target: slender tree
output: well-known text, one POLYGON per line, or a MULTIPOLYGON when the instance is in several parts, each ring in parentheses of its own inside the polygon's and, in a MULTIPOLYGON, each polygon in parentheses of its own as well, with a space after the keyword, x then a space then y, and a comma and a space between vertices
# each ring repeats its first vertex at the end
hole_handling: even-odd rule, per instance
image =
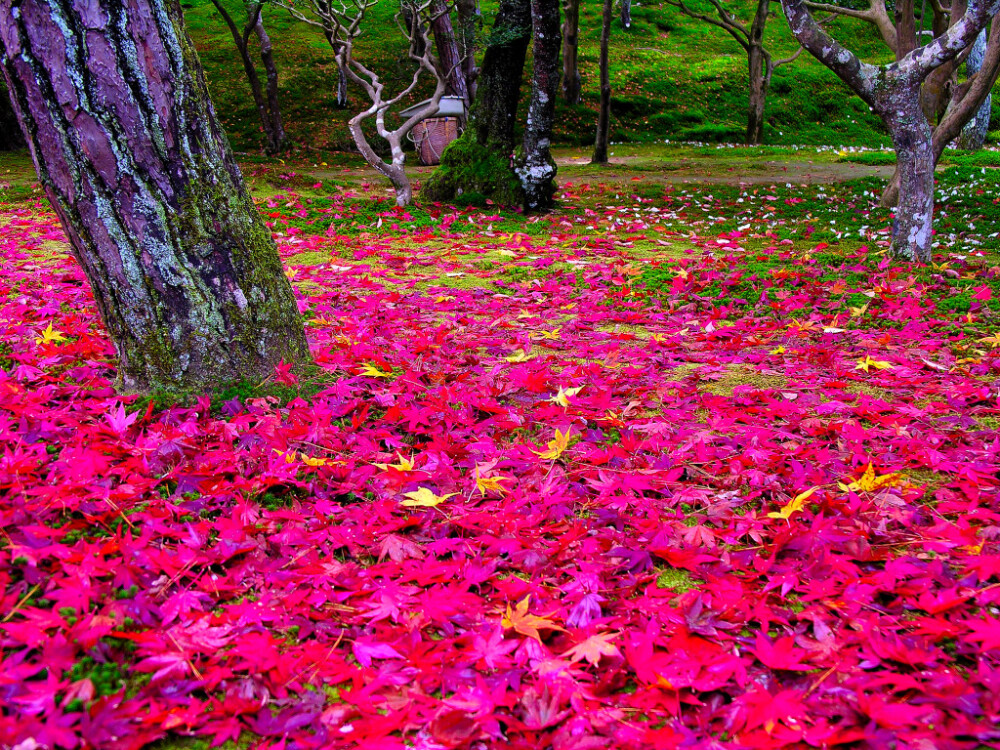
POLYGON ((524 207, 530 210, 545 209, 552 205, 555 188, 556 164, 550 153, 556 99, 559 83, 560 19, 560 0, 530 0, 533 43, 533 66, 532 91, 524 133, 521 157, 516 170, 525 194, 524 207))
MULTIPOLYGON (((889 131, 897 155, 898 197, 892 241, 893 254, 906 260, 930 261, 934 182, 934 169, 937 159, 937 136, 928 119, 922 87, 934 71, 953 62, 972 44, 991 18, 1000 10, 1000 0, 969 0, 966 10, 952 18, 949 27, 922 46, 917 46, 917 25, 909 20, 913 14, 913 0, 896 0, 897 61, 886 65, 867 64, 824 31, 813 17, 803 0, 781 0, 792 31, 802 46, 834 72, 879 115, 889 131)), ((954 138, 989 93, 978 88, 993 83, 981 72, 967 86, 967 90, 957 102, 952 95, 951 124, 947 113, 936 130, 954 138)))
POLYGON ((575 105, 580 103, 581 95, 581 78, 579 70, 578 51, 579 29, 579 6, 580 0, 564 0, 563 7, 563 22, 562 27, 563 41, 562 46, 563 68, 562 85, 563 97, 567 103, 575 105))
POLYGON ((774 71, 779 67, 795 61, 801 52, 801 47, 790 57, 776 60, 765 45, 764 37, 766 26, 770 13, 771 0, 755 0, 755 12, 749 23, 742 21, 720 0, 706 0, 700 3, 696 0, 666 0, 667 3, 681 10, 685 15, 724 30, 743 48, 747 56, 749 83, 749 95, 747 125, 745 143, 755 145, 762 143, 765 118, 766 99, 774 71))
POLYGON ((272 239, 250 197, 213 109, 194 47, 185 31, 179 2, 169 0, 0 0, 0 64, 43 186, 70 239, 73 252, 90 280, 100 312, 119 355, 119 386, 126 391, 200 388, 243 378, 261 380, 270 376, 278 362, 304 363, 310 356, 296 302, 272 239))
POLYGON ((620 0, 621 5, 620 10, 620 18, 623 29, 627 30, 630 29, 632 21, 631 16, 632 0, 620 0))
POLYGON ((291 146, 284 128, 279 99, 279 79, 270 38, 264 26, 262 2, 251 2, 246 9, 247 18, 241 28, 220 0, 211 0, 229 30, 242 63, 265 137, 265 151, 270 154, 280 153, 291 146), (253 56, 250 38, 255 37, 259 45, 259 53, 265 72, 266 85, 262 85, 253 56))
POLYGON ((602 31, 600 45, 599 67, 600 75, 600 101, 594 149, 591 164, 607 164, 610 127, 610 114, 611 90, 609 68, 609 47, 613 8, 613 0, 604 0, 602 19, 602 31))

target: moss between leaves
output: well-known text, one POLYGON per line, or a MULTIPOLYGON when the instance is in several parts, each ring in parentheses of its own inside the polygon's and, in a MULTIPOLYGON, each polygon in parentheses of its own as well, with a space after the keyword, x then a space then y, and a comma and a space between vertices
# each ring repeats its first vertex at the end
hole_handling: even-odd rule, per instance
POLYGON ((693 577, 688 571, 675 568, 669 567, 663 569, 658 573, 656 582, 657 588, 669 589, 678 593, 683 593, 697 588, 704 583, 704 581, 693 577))
POLYGON ((712 381, 703 381, 698 385, 703 391, 717 395, 733 397, 736 388, 741 385, 749 385, 758 390, 780 389, 787 386, 788 380, 783 376, 759 374, 752 366, 740 364, 727 365, 728 374, 719 379, 712 381))

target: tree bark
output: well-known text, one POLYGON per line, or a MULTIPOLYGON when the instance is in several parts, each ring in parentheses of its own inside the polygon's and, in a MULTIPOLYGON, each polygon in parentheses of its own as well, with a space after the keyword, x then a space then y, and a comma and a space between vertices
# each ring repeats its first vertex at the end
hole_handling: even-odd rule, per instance
POLYGON ((750 145, 760 145, 763 141, 763 134, 766 98, 770 80, 769 67, 762 48, 758 46, 752 46, 748 52, 749 82, 748 122, 746 136, 746 143, 750 145))
POLYGON ((462 70, 465 78, 469 105, 475 100, 478 71, 475 61, 477 28, 480 18, 480 12, 478 0, 457 0, 456 6, 459 25, 458 34, 460 51, 463 59, 462 70))
POLYGON ((463 57, 459 51, 457 39, 452 24, 447 5, 442 0, 438 0, 432 7, 434 15, 432 26, 437 53, 442 69, 446 75, 446 95, 460 97, 467 107, 471 103, 463 66, 463 57))
POLYGON ((99 310, 119 354, 119 387, 126 391, 199 389, 240 379, 265 380, 278 362, 304 363, 310 355, 296 303, 272 239, 248 193, 212 107, 194 46, 184 30, 180 5, 173 0, 0 0, 0 61, 42 184, 70 239, 73 251, 91 282, 99 310))
POLYGON ((934 174, 935 160, 933 152, 932 129, 921 107, 919 86, 899 86, 889 94, 888 106, 895 115, 888 123, 896 154, 900 185, 899 198, 895 211, 892 236, 892 254, 902 259, 926 263, 931 261, 931 236, 934 199, 934 174))
POLYGON ((631 0, 621 0, 621 11, 620 18, 623 28, 627 30, 631 27, 631 0))
POLYGON ((581 95, 581 81, 578 58, 579 18, 579 0, 564 0, 563 8, 564 14, 562 29, 563 37, 563 66, 562 89, 564 98, 567 103, 575 105, 580 103, 581 95))
MULTIPOLYGON (((981 150, 984 145, 989 128, 991 113, 991 95, 987 95, 985 100, 976 112, 972 119, 963 127, 959 140, 959 147, 964 150, 971 151, 981 150)), ((978 37, 971 49, 966 61, 966 72, 969 78, 981 72, 986 54, 987 42, 986 29, 978 37)))
POLYGON ((559 85, 559 55, 561 42, 560 25, 560 0, 531 0, 531 13, 533 40, 533 68, 532 91, 524 132, 522 156, 517 170, 525 195, 525 208, 529 210, 547 209, 552 206, 555 189, 556 164, 550 153, 556 98, 559 85))
POLYGON ((604 0, 599 64, 600 74, 600 101, 594 149, 591 164, 608 164, 608 148, 610 125, 610 113, 611 91, 609 72, 609 46, 613 5, 613 0, 604 0))

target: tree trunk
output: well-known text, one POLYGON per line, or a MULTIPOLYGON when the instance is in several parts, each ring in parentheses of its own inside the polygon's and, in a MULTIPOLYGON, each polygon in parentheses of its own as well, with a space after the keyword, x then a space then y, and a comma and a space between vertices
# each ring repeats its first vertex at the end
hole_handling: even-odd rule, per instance
POLYGON ((934 157, 931 125, 922 111, 919 88, 915 86, 899 86, 897 90, 889 92, 889 102, 885 110, 892 115, 884 118, 889 127, 897 157, 897 172, 899 176, 899 198, 895 211, 892 236, 892 254, 898 258, 926 263, 931 260, 931 236, 934 200, 934 157))
POLYGON ((521 82, 531 30, 531 8, 529 0, 500 0, 492 35, 497 41, 486 48, 477 82, 475 98, 464 133, 443 152, 440 166, 423 185, 421 196, 434 201, 451 201, 465 194, 488 197, 503 205, 523 204, 524 196, 518 176, 513 170, 516 119, 521 90, 521 82))
POLYGON ((480 17, 478 0, 457 0, 456 5, 459 28, 458 33, 460 51, 463 59, 462 70, 465 78, 469 105, 474 101, 476 94, 476 82, 478 71, 475 61, 477 28, 480 17))
MULTIPOLYGON (((964 127, 959 138, 959 147, 964 150, 973 151, 982 149, 989 129, 991 114, 991 95, 987 95, 986 99, 977 111, 975 115, 964 127)), ((966 72, 969 77, 980 72, 986 55, 987 39, 987 32, 983 30, 972 47, 966 61, 966 72)))
POLYGON ((760 145, 763 141, 764 122, 766 98, 770 80, 769 62, 762 48, 758 46, 751 46, 748 54, 749 76, 749 99, 746 143, 750 145, 760 145))
POLYGON ((0 151, 7 151, 22 148, 26 145, 18 123, 17 118, 5 86, 0 86, 0 151))
POLYGON ((279 78, 273 55, 272 44, 263 22, 263 10, 257 16, 254 30, 260 45, 260 54, 266 75, 267 107, 266 129, 268 140, 268 153, 275 154, 287 150, 290 145, 284 128, 279 99, 279 78))
POLYGON ((629 29, 631 26, 631 0, 621 0, 621 13, 620 15, 621 23, 624 29, 629 29))
POLYGON ((42 183, 70 239, 74 254, 89 278, 103 319, 119 354, 119 387, 127 391, 198 389, 240 379, 264 380, 279 362, 304 363, 310 355, 296 303, 272 239, 250 197, 212 107, 194 46, 185 32, 179 4, 171 0, 0 0, 0 61, 42 183))
POLYGON ((517 170, 525 195, 525 208, 529 210, 547 209, 552 205, 555 186, 556 164, 550 153, 556 98, 559 85, 560 19, 560 0, 531 0, 531 13, 533 36, 533 69, 532 92, 524 133, 522 156, 517 170))
POLYGON ((467 108, 470 103, 469 95, 463 68, 463 58, 459 50, 457 41, 447 6, 442 0, 438 0, 432 7, 435 15, 432 25, 436 49, 441 68, 446 76, 446 95, 461 97, 467 108))
POLYGON ((565 101, 569 104, 576 105, 580 103, 581 95, 581 80, 578 61, 579 11, 579 0, 564 0, 563 8, 564 16, 562 28, 563 40, 563 66, 562 89, 565 101))
POLYGON ((608 164, 608 148, 610 125, 610 113, 611 91, 609 72, 609 46, 613 5, 613 0, 604 0, 599 64, 600 74, 600 102, 594 150, 591 164, 608 164))

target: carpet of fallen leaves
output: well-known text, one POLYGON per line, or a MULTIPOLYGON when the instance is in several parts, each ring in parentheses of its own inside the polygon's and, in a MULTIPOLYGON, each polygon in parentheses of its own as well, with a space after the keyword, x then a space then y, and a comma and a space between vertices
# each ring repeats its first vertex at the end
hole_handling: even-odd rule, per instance
POLYGON ((643 201, 539 219, 516 232, 490 213, 441 211, 436 222, 408 231, 405 214, 389 212, 373 231, 307 233, 282 218, 310 215, 293 195, 265 207, 300 300, 318 369, 299 376, 280 367, 272 381, 234 395, 173 406, 114 393, 113 350, 53 214, 23 205, 4 214, 0 269, 0 746, 20 748, 258 747, 263 748, 556 748, 996 747, 1000 740, 1000 550, 997 270, 984 256, 941 253, 936 266, 916 270, 885 261, 885 231, 866 247, 711 230, 698 206, 643 201))

